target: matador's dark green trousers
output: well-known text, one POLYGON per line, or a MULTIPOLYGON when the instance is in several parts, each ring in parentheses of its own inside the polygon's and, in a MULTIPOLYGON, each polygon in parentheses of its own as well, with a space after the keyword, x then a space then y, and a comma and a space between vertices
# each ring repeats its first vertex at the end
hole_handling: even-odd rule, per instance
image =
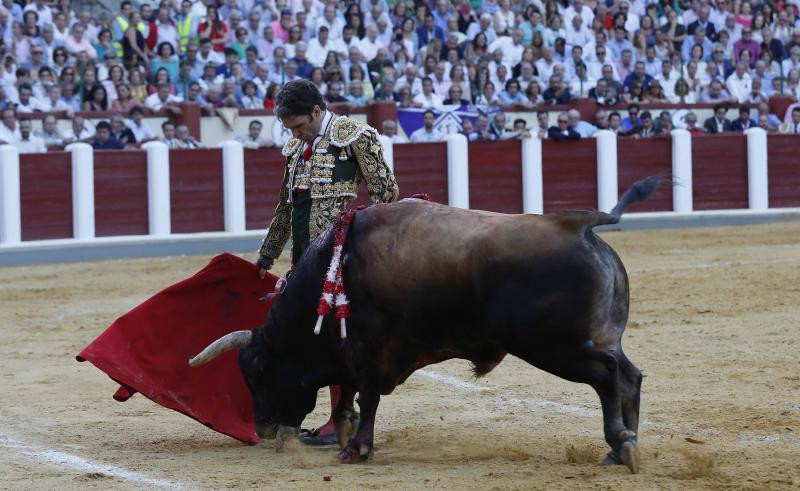
POLYGON ((310 241, 310 224, 311 198, 310 192, 299 192, 293 191, 292 197, 293 201, 291 221, 292 245, 292 267, 298 262, 309 245, 310 241))

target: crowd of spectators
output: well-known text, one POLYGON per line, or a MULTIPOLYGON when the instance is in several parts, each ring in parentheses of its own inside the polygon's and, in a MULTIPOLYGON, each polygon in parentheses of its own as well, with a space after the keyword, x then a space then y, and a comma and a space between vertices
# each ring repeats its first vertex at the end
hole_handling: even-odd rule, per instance
MULTIPOLYGON (((145 108, 178 117, 182 101, 198 103, 206 115, 223 108, 272 109, 281 84, 300 78, 310 79, 330 102, 360 107, 372 101, 392 101, 401 107, 434 108, 446 104, 471 105, 488 114, 497 106, 513 105, 533 110, 544 104, 565 104, 579 98, 592 98, 601 106, 644 102, 762 104, 777 93, 800 97, 800 19, 796 0, 407 0, 205 0, 121 1, 118 12, 94 14, 85 8, 73 8, 69 0, 2 0, 0 7, 0 109, 14 109, 15 128, 0 131, 0 139, 20 134, 24 113, 64 111, 70 117, 77 112, 111 112, 129 117, 88 128, 74 126, 74 140, 84 140, 101 128, 111 136, 102 146, 143 142, 150 136, 136 126, 135 110, 145 108), (120 124, 131 131, 136 142, 120 141, 120 124)), ((467 134, 485 135, 497 124, 491 116, 481 116, 467 134)), ((190 146, 191 137, 182 140, 177 136, 164 139, 175 145, 190 146)))

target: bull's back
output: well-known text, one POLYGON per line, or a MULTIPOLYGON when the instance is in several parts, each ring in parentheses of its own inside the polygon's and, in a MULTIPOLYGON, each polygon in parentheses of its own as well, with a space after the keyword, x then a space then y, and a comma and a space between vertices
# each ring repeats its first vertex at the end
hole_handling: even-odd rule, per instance
MULTIPOLYGON (((562 216, 510 215, 459 209, 425 201, 411 200, 390 205, 373 207, 358 213, 353 223, 353 240, 348 247, 348 284, 358 284, 361 295, 368 297, 370 305, 379 305, 394 317, 399 316, 423 324, 432 319, 439 323, 458 323, 460 329, 472 328, 483 331, 517 323, 522 318, 533 323, 560 310, 570 315, 584 311, 559 304, 564 298, 579 305, 589 303, 596 284, 595 257, 587 250, 593 246, 584 239, 584 228, 574 225, 581 220, 562 216)), ((574 315, 563 323, 578 322, 574 315)))

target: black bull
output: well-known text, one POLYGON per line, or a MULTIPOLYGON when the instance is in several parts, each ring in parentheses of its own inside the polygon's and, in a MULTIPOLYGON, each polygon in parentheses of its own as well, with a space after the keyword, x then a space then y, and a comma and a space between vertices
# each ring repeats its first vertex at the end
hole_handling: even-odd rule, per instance
POLYGON ((320 336, 312 333, 323 280, 332 255, 333 234, 329 231, 314 242, 296 266, 283 292, 278 297, 263 327, 231 334, 212 344, 190 363, 199 366, 227 349, 240 348, 239 364, 254 401, 257 432, 264 437, 278 437, 279 446, 287 434, 292 436, 315 406, 319 388, 340 384, 344 397, 333 413, 343 450, 337 455, 342 462, 362 461, 372 454, 375 416, 381 395, 387 395, 419 368, 453 358, 471 360, 477 377, 489 372, 509 353, 563 379, 592 385, 602 404, 605 438, 611 449, 604 463, 622 463, 635 473, 639 468, 637 443, 641 373, 624 354, 620 342, 628 319, 629 297, 627 274, 617 254, 591 230, 594 226, 617 223, 626 205, 647 198, 659 184, 658 176, 635 183, 611 212, 571 212, 548 215, 510 215, 464 210, 419 200, 406 200, 393 204, 374 206, 356 213, 347 235, 344 260, 344 279, 351 306, 347 338, 342 340, 333 315, 326 319, 320 336), (359 393, 360 421, 354 429, 353 398, 359 393))

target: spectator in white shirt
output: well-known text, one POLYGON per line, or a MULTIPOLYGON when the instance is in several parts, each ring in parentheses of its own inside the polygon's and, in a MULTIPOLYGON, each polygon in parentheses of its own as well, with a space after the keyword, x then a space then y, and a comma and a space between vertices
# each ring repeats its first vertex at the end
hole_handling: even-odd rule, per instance
POLYGON ((21 154, 28 153, 45 153, 47 150, 42 139, 32 133, 32 124, 30 119, 24 118, 19 121, 19 127, 20 137, 14 142, 14 146, 16 146, 21 154))
POLYGON ((36 12, 38 17, 37 24, 40 28, 41 27, 46 24, 50 24, 53 22, 52 11, 51 7, 46 4, 45 0, 34 0, 34 2, 27 4, 23 10, 23 12, 30 11, 36 12))
POLYGON ((678 74, 672 70, 672 63, 668 60, 662 61, 661 69, 661 73, 654 78, 659 81, 666 97, 672 101, 675 94, 674 90, 676 82, 679 78, 678 74))
POLYGON ((534 63, 538 72, 539 78, 544 84, 548 84, 553 71, 554 66, 557 64, 554 59, 553 49, 549 47, 543 48, 543 56, 534 63))
POLYGON ((373 60, 376 56, 379 49, 385 46, 383 42, 378 39, 378 28, 373 24, 368 24, 366 28, 366 36, 359 42, 358 46, 359 50, 367 61, 373 60))
POLYGON ((412 96, 419 94, 422 90, 422 85, 421 81, 417 75, 417 68, 412 64, 410 63, 406 65, 403 76, 398 79, 396 83, 396 91, 399 92, 404 86, 408 86, 411 92, 412 96))
POLYGON ((70 54, 77 57, 82 52, 86 52, 91 60, 97 60, 97 53, 95 49, 88 40, 84 38, 85 29, 83 24, 77 23, 72 26, 69 37, 68 35, 64 41, 64 46, 70 54))
POLYGON ((594 18, 592 11, 588 6, 584 5, 583 0, 574 0, 572 5, 566 8, 563 13, 565 25, 572 25, 572 21, 575 16, 580 16, 582 24, 588 29, 591 29, 594 18))
POLYGON ((140 144, 155 140, 157 139, 155 134, 143 119, 144 115, 142 109, 138 107, 133 107, 129 113, 129 118, 126 122, 126 126, 131 130, 136 139, 136 143, 140 144))
POLYGON ((566 38, 565 38, 567 46, 579 46, 583 47, 594 41, 595 37, 593 33, 584 23, 580 15, 575 15, 572 19, 571 23, 567 24, 566 31, 566 38))
POLYGON ((429 110, 424 113, 423 127, 416 130, 411 134, 410 140, 412 143, 433 142, 445 141, 445 137, 446 136, 433 127, 436 117, 433 111, 429 110))
POLYGON ((433 92, 444 99, 445 94, 448 94, 451 83, 450 79, 446 72, 446 62, 440 60, 437 64, 431 77, 433 85, 433 92))
POLYGON ((258 53, 259 59, 269 62, 273 60, 275 48, 283 46, 283 41, 280 39, 274 36, 274 32, 271 25, 268 24, 263 27, 263 34, 255 43, 258 53))
POLYGON ((510 8, 510 0, 500 0, 500 7, 494 14, 494 28, 496 33, 503 34, 514 28, 515 24, 515 13, 510 8))
POLYGON ((202 148, 203 146, 199 141, 190 135, 189 129, 186 124, 179 124, 176 129, 176 135, 178 142, 179 148, 187 148, 191 149, 198 148, 202 148))
POLYGON ((433 92, 433 82, 431 78, 425 77, 422 81, 422 92, 414 96, 413 100, 416 106, 427 109, 438 107, 442 105, 442 98, 433 92))
POLYGON ((274 145, 273 141, 269 138, 261 135, 263 126, 261 122, 257 120, 253 120, 249 123, 248 130, 248 134, 236 137, 236 140, 243 144, 244 147, 248 149, 254 149, 273 147, 274 145))
POLYGON ((163 135, 162 141, 166 144, 169 149, 175 149, 179 148, 178 141, 176 137, 176 128, 174 123, 170 121, 164 121, 161 126, 163 135))
POLYGON ((43 141, 46 146, 63 146, 63 139, 57 130, 57 121, 54 115, 48 114, 44 119, 42 123, 42 130, 39 134, 39 136, 43 141))
POLYGON ((353 48, 359 49, 360 42, 358 38, 354 36, 354 29, 350 26, 345 26, 342 31, 342 35, 338 39, 334 40, 336 50, 341 58, 347 57, 352 52, 353 48))
POLYGON ((173 114, 180 115, 181 111, 177 104, 182 100, 178 97, 170 94, 170 84, 162 82, 158 84, 157 91, 149 96, 145 99, 145 106, 154 111, 159 111, 163 109, 173 114))
POLYGON ((520 29, 514 29, 510 35, 500 37, 488 46, 488 51, 494 53, 499 49, 502 53, 502 61, 505 65, 513 67, 521 61, 524 48, 522 42, 524 35, 520 29))
POLYGON ((389 137, 393 144, 399 144, 408 143, 408 139, 404 136, 397 133, 397 125, 396 121, 392 120, 384 120, 382 124, 383 130, 383 136, 389 137))
POLYGON ((747 72, 747 66, 742 62, 735 63, 736 64, 734 73, 730 75, 726 81, 726 86, 732 97, 736 98, 736 102, 742 102, 747 99, 751 91, 752 83, 750 76, 747 72))
POLYGON ((243 85, 243 93, 240 102, 240 107, 243 109, 263 109, 263 99, 257 95, 257 85, 251 80, 246 80, 243 85))
POLYGON ((328 27, 329 32, 329 37, 334 40, 340 38, 345 24, 343 19, 339 18, 336 14, 336 9, 333 4, 329 4, 324 7, 323 16, 316 18, 316 24, 317 30, 322 26, 328 27))
POLYGON ((19 139, 20 134, 16 118, 16 113, 14 109, 9 106, 2 111, 2 125, 0 125, 0 143, 12 144, 19 139))
POLYGON ((497 39, 497 34, 492 25, 493 17, 487 13, 482 13, 478 22, 472 22, 468 27, 466 34, 468 40, 472 41, 478 33, 484 33, 487 39, 487 43, 490 44, 497 39))
POLYGON ((179 47, 178 44, 178 38, 179 38, 177 29, 169 14, 169 10, 166 6, 158 8, 158 11, 156 23, 157 27, 157 46, 164 42, 169 43, 177 53, 179 47))
POLYGON ((40 105, 36 99, 32 95, 32 88, 29 83, 24 83, 19 86, 18 93, 18 100, 16 108, 18 113, 30 113, 41 110, 40 105))
POLYGON ((335 50, 334 43, 329 40, 329 32, 326 26, 323 25, 319 27, 318 34, 316 38, 310 40, 306 52, 307 60, 316 67, 322 67, 329 51, 335 50))
POLYGON ((94 125, 88 122, 80 115, 75 115, 72 119, 71 127, 62 134, 63 139, 65 144, 77 142, 88 142, 94 137, 95 133, 94 125))

